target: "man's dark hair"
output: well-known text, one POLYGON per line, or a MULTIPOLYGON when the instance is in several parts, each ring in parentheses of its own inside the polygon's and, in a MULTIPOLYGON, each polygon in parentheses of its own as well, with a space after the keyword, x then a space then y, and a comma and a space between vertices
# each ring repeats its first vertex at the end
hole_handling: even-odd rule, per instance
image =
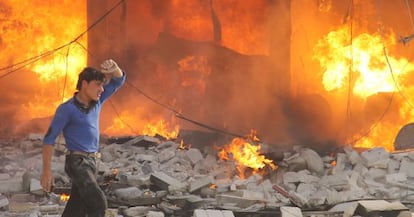
POLYGON ((87 67, 83 69, 79 75, 78 80, 76 87, 77 90, 80 90, 82 83, 83 80, 87 81, 88 83, 93 80, 102 81, 102 82, 106 82, 106 79, 105 74, 98 70, 94 68, 90 67, 87 67))

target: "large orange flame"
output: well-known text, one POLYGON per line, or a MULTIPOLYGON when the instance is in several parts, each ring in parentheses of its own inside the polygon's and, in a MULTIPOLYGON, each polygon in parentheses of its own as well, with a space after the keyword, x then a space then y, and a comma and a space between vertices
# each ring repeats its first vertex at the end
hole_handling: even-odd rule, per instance
MULTIPOLYGON (((314 57, 319 61, 324 70, 322 81, 324 89, 332 93, 346 93, 350 88, 353 97, 366 102, 368 97, 372 96, 379 93, 390 93, 397 92, 399 85, 403 84, 406 75, 414 70, 414 64, 410 63, 407 59, 395 57, 389 54, 388 48, 397 43, 393 34, 385 35, 363 33, 352 37, 351 32, 346 25, 336 30, 329 32, 324 38, 320 40, 315 49, 314 57)), ((354 146, 357 147, 369 148, 381 146, 390 151, 394 150, 393 141, 398 131, 407 121, 407 114, 404 114, 397 120, 390 122, 386 122, 378 117, 378 122, 373 124, 368 135, 354 135, 352 138, 361 137, 354 146)), ((408 110, 403 105, 400 112, 408 110)))
POLYGON ((332 91, 340 89, 348 88, 350 74, 356 78, 352 90, 353 94, 359 97, 364 98, 379 92, 393 92, 396 88, 396 83, 400 80, 401 76, 413 70, 414 64, 410 63, 404 58, 397 58, 390 56, 384 56, 384 46, 390 46, 395 44, 395 37, 389 37, 382 39, 381 35, 373 35, 366 33, 358 35, 350 41, 351 37, 349 27, 345 26, 337 30, 331 32, 322 40, 318 44, 315 49, 315 57, 319 60, 321 65, 325 70, 323 77, 323 85, 327 91, 332 91), (392 74, 390 71, 390 65, 392 68, 392 74))
POLYGON ((36 74, 39 80, 29 82, 41 84, 36 89, 32 90, 33 95, 30 100, 22 105, 19 117, 25 121, 35 118, 50 116, 54 111, 57 105, 71 95, 74 89, 77 74, 86 63, 86 51, 82 48, 87 46, 87 40, 86 36, 78 39, 77 43, 69 44, 72 40, 86 29, 86 5, 84 1, 71 1, 63 2, 35 0, 31 1, 25 1, 7 0, 0 3, 2 14, 0 17, 1 40, 0 65, 4 66, 9 65, 11 60, 14 62, 20 62, 35 57, 43 56, 36 61, 28 61, 24 68, 28 71, 36 74))

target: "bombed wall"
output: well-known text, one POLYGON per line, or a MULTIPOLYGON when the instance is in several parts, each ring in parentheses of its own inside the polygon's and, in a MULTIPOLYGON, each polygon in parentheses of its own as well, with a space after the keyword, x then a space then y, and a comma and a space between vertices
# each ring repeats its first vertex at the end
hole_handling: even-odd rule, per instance
MULTIPOLYGON (((289 45, 290 27, 289 4, 285 3, 264 1, 239 3, 214 1, 177 2, 173 1, 154 1, 134 2, 126 2, 110 15, 103 24, 92 30, 89 35, 89 47, 96 57, 87 59, 93 64, 111 53, 129 70, 128 78, 130 82, 163 104, 173 108, 189 118, 210 126, 244 135, 254 128, 274 141, 285 139, 284 130, 279 127, 283 121, 278 103, 279 94, 289 92, 289 45), (281 27, 277 28, 277 21, 272 13, 279 14, 284 22, 281 27), (110 34, 100 34, 106 31, 110 34)), ((171 112, 152 102, 130 88, 125 88, 124 93, 129 93, 128 97, 121 93, 118 102, 123 110, 130 108, 132 101, 136 101, 138 107, 143 107, 142 112, 133 111, 133 116, 147 115, 158 116, 170 120, 171 112)), ((107 1, 105 5, 98 1, 88 1, 88 21, 93 22, 113 5, 114 1, 107 1)), ((206 130, 196 124, 182 120, 176 120, 181 128, 206 130)))

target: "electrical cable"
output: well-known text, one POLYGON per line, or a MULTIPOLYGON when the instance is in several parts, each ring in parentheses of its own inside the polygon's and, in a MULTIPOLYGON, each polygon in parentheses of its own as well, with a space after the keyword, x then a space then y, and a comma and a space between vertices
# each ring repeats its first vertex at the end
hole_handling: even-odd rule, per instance
MULTIPOLYGON (((410 104, 407 98, 402 93, 402 92, 399 87, 398 82, 395 77, 395 75, 391 64, 389 60, 389 56, 386 47, 384 40, 384 38, 381 13, 380 14, 379 9, 380 7, 377 7, 378 14, 378 20, 379 30, 381 38, 381 42, 383 47, 383 52, 389 71, 394 83, 394 85, 398 92, 407 102, 410 106, 410 104)), ((369 135, 375 127, 377 127, 379 124, 391 107, 394 98, 395 92, 393 91, 387 106, 376 122, 372 125, 371 126, 367 132, 366 132, 357 139, 353 141, 349 143, 352 144, 369 135)), ((377 6, 379 5, 378 0, 377 2, 377 6)))
POLYGON ((162 103, 161 103, 141 90, 135 86, 131 83, 130 82, 126 82, 126 84, 127 84, 138 92, 145 97, 154 103, 159 105, 164 108, 174 113, 176 117, 194 124, 207 129, 218 132, 218 133, 225 134, 237 137, 244 137, 242 135, 223 130, 207 125, 189 118, 185 116, 181 113, 179 112, 175 109, 162 103))
POLYGON ((0 74, 0 79, 1 79, 31 64, 36 62, 41 59, 47 56, 51 55, 59 50, 60 50, 76 42, 88 32, 92 29, 106 17, 117 7, 126 0, 121 0, 116 4, 102 16, 89 26, 85 31, 81 33, 72 40, 69 42, 54 49, 47 51, 42 54, 27 59, 14 64, 12 64, 8 66, 0 68, 0 72, 1 71, 19 66, 20 67, 18 67, 7 72, 1 75, 0 74))
MULTIPOLYGON (((194 124, 199 126, 222 134, 229 135, 237 137, 244 137, 242 135, 223 130, 202 123, 198 121, 196 121, 185 116, 179 112, 175 109, 162 103, 150 96, 140 89, 131 83, 130 82, 126 82, 127 86, 128 85, 142 95, 154 103, 170 111, 175 114, 176 117, 194 124)), ((121 0, 120 2, 113 7, 100 18, 86 31, 80 35, 80 36, 86 33, 87 32, 94 26, 102 20, 124 1, 125 0, 121 0)), ((111 102, 112 107, 114 110, 119 120, 124 124, 129 127, 132 132, 136 132, 132 127, 121 118, 114 104, 111 102)), ((92 55, 88 49, 87 49, 75 39, 75 40, 72 41, 78 43, 92 58, 92 55)))
MULTIPOLYGON (((400 95, 407 103, 411 109, 414 109, 414 106, 410 101, 405 95, 398 84, 398 82, 396 80, 394 75, 392 73, 392 77, 396 88, 397 88, 398 92, 400 95)), ((409 17, 413 30, 414 32, 414 23, 413 18, 411 12, 411 8, 409 3, 408 0, 405 1, 406 4, 409 17)), ((408 61, 406 65, 400 70, 403 71, 403 70, 408 63, 410 61, 408 61)))
MULTIPOLYGON (((121 0, 116 4, 87 28, 84 32, 81 33, 69 42, 63 45, 51 50, 45 52, 41 54, 2 68, 0 70, 1 71, 20 66, 1 75, 0 74, 0 79, 4 78, 9 75, 45 57, 53 54, 59 50, 68 47, 66 58, 66 71, 68 68, 69 46, 74 43, 79 44, 88 54, 88 55, 92 56, 88 49, 85 48, 78 40, 82 37, 108 16, 114 10, 126 0, 121 0)), ((237 137, 246 137, 241 135, 216 128, 202 123, 189 118, 185 116, 173 108, 161 103, 138 88, 129 82, 125 82, 130 86, 145 97, 155 103, 174 113, 176 117, 194 124, 207 129, 221 133, 237 137)), ((134 131, 132 127, 121 119, 120 115, 111 101, 111 104, 118 118, 133 131, 134 131)), ((62 101, 64 98, 64 93, 66 85, 67 79, 67 70, 66 72, 64 83, 64 88, 62 94, 62 101)))
POLYGON ((414 24, 413 17, 412 17, 410 4, 408 0, 405 0, 406 6, 407 6, 408 14, 410 19, 411 25, 413 29, 413 33, 414 31, 414 24))
POLYGON ((354 4, 353 0, 350 0, 350 5, 348 8, 347 14, 350 18, 350 46, 350 51, 351 57, 349 62, 348 77, 348 83, 347 98, 346 117, 347 117, 345 125, 346 125, 345 130, 346 130, 345 135, 347 136, 349 132, 350 122, 352 117, 351 110, 351 104, 353 81, 353 65, 354 61, 353 56, 354 58, 353 51, 353 34, 354 8, 354 4))
POLYGON ((63 102, 65 97, 65 91, 67 83, 68 73, 69 66, 68 65, 68 60, 69 56, 70 46, 68 46, 65 58, 65 74, 63 87, 62 94, 61 102, 63 102))
POLYGON ((117 109, 116 108, 116 107, 112 101, 112 100, 110 97, 109 100, 108 100, 117 117, 120 121, 130 129, 131 133, 138 134, 139 134, 134 128, 122 119, 117 109))

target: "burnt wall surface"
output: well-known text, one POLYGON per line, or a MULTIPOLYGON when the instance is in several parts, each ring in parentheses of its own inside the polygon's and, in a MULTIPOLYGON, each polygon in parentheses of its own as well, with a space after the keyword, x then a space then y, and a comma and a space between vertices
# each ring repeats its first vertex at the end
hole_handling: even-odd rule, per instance
MULTIPOLYGON (((239 2, 227 1, 184 1, 180 3, 173 1, 124 1, 97 25, 88 32, 89 65, 98 65, 104 58, 114 58, 128 73, 127 81, 158 101, 174 108, 185 116, 211 126, 244 135, 252 129, 256 129, 263 139, 273 143, 288 141, 289 137, 286 131, 284 122, 286 121, 279 105, 280 97, 289 95, 290 71, 290 1, 246 1, 246 4, 260 5, 244 11, 239 2), (249 31, 254 32, 266 39, 261 42, 265 48, 265 52, 250 52, 241 48, 244 43, 249 46, 249 31), (230 28, 244 28, 245 25, 249 25, 250 30, 236 35, 230 35, 230 28), (242 22, 241 17, 251 17, 248 21, 242 22), (233 17, 229 16, 226 10, 232 10, 233 17), (201 14, 197 21, 194 14, 201 14), (193 23, 201 23, 192 28, 193 23), (236 46, 238 40, 242 45, 236 46)), ((169 111, 144 97, 128 85, 113 99, 119 111, 131 109, 131 102, 137 102, 150 115, 164 114, 168 118, 169 111)), ((88 26, 90 26, 106 12, 116 5, 119 1, 107 0, 88 0, 88 26)), ((179 119, 179 123, 182 128, 196 129, 201 127, 179 119)), ((107 107, 105 115, 114 115, 107 107)))

